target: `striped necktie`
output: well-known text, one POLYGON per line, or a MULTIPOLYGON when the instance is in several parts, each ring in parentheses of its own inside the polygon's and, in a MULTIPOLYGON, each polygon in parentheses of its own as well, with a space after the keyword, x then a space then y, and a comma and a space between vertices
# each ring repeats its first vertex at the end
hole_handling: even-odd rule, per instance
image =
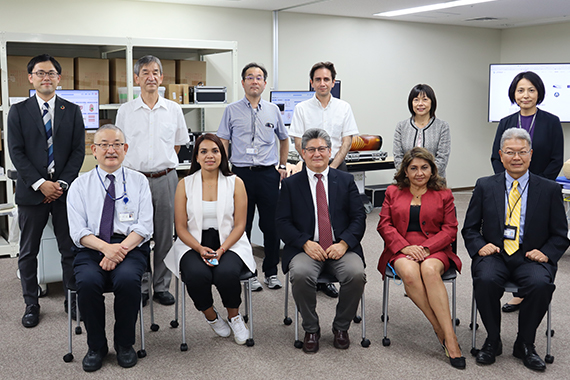
POLYGON ((43 122, 45 127, 47 144, 48 150, 48 172, 51 176, 55 171, 54 166, 53 139, 53 133, 51 117, 49 113, 49 105, 46 101, 43 106, 43 122))
POLYGON ((507 211, 508 225, 512 226, 517 227, 516 231, 516 235, 514 240, 506 239, 504 241, 504 247, 507 254, 511 255, 516 252, 519 248, 520 219, 521 213, 521 196, 519 192, 518 187, 519 183, 515 180, 512 185, 511 191, 510 191, 508 199, 508 209, 507 211))

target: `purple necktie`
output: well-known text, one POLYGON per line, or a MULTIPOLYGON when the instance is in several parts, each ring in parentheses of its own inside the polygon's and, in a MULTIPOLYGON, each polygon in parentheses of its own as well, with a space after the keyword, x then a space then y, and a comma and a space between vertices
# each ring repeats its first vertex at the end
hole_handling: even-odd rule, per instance
POLYGON ((317 209, 318 221, 319 239, 319 243, 322 247, 325 250, 332 245, 332 231, 331 227, 328 207, 324 185, 322 181, 323 174, 315 174, 318 180, 316 188, 317 209))
POLYGON ((114 182, 115 178, 113 174, 108 174, 107 177, 109 179, 110 183, 106 192, 105 197, 99 232, 99 238, 106 242, 110 243, 110 239, 113 234, 113 222, 115 207, 115 187, 114 182))

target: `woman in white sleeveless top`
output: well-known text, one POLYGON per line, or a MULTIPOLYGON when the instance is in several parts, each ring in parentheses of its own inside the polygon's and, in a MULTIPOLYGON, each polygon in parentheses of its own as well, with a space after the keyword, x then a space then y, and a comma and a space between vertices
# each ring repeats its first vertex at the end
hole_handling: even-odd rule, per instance
POLYGON ((204 134, 197 139, 193 153, 190 174, 178 183, 175 198, 175 224, 178 238, 164 261, 167 267, 184 281, 196 308, 203 313, 208 323, 219 336, 227 337, 233 332, 236 343, 244 344, 250 335, 239 311, 241 300, 240 274, 245 266, 254 274, 256 267, 250 244, 245 233, 247 210, 247 197, 245 187, 241 179, 231 173, 223 144, 217 136, 212 134, 204 134), (227 320, 219 315, 213 305, 212 285, 216 286, 227 311, 227 320))

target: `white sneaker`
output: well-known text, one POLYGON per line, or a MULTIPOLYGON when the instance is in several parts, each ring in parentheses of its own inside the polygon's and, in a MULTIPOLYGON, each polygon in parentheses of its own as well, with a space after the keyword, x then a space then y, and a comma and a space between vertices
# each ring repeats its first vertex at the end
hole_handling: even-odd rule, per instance
POLYGON ((236 343, 242 345, 246 343, 246 341, 249 337, 249 331, 241 315, 239 314, 230 320, 229 321, 229 325, 234 334, 234 338, 236 343))
POLYGON ((282 288, 282 285, 280 281, 277 276, 278 275, 271 275, 273 276, 265 277, 264 283, 271 289, 278 289, 282 288))
POLYGON ((231 332, 231 330, 228 324, 224 319, 220 318, 220 317, 216 310, 214 309, 216 313, 217 318, 213 321, 208 320, 205 316, 204 316, 206 320, 214 332, 218 335, 222 337, 226 337, 230 336, 231 332))
POLYGON ((251 282, 251 290, 254 291, 261 291, 263 290, 263 286, 262 285, 257 278, 258 277, 253 277, 253 278, 251 282))

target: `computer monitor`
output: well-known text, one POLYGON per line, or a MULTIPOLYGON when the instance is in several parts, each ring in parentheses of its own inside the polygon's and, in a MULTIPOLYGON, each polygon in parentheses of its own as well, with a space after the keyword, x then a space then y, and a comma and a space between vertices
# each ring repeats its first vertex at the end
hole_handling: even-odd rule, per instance
POLYGON ((280 109, 283 121, 286 126, 290 125, 292 120, 294 107, 299 103, 305 100, 312 98, 315 93, 314 91, 271 91, 270 96, 270 102, 276 104, 280 109))
MULTIPOLYGON (((84 120, 85 129, 99 129, 99 90, 56 90, 56 95, 79 106, 84 120)), ((35 95, 36 89, 30 89, 30 97, 35 95)))
MULTIPOLYGON (((339 99, 340 99, 341 87, 341 81, 339 80, 335 80, 335 84, 331 90, 331 95, 336 98, 339 99)), ((309 80, 309 91, 314 91, 313 86, 312 88, 311 84, 309 80)))
POLYGON ((489 96, 488 119, 491 122, 496 122, 507 116, 520 110, 517 104, 511 104, 508 93, 510 84, 517 74, 527 71, 531 71, 539 75, 545 86, 545 97, 542 103, 538 107, 559 117, 562 122, 570 122, 570 107, 568 107, 570 100, 570 63, 561 63, 557 64, 491 64, 489 71, 489 96))

